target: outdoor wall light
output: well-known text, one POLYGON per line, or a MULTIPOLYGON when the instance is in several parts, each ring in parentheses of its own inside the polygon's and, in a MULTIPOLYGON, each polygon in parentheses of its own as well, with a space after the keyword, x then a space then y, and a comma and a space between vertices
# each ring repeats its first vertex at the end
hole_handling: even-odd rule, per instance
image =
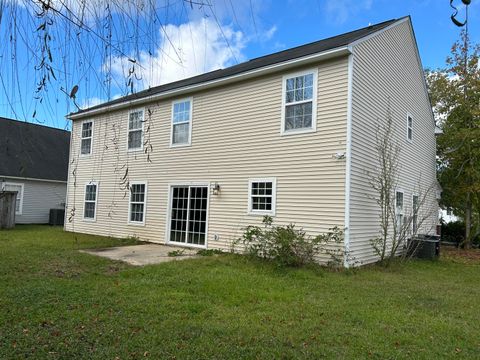
POLYGON ((213 195, 218 195, 219 191, 220 191, 220 187, 219 183, 215 182, 213 183, 211 183, 211 190, 213 195))

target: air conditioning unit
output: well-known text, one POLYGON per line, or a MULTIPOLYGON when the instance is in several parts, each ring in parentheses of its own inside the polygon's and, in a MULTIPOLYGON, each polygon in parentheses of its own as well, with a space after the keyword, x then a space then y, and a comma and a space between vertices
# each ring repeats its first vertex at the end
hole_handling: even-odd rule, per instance
POLYGON ((54 226, 60 225, 64 225, 65 210, 63 209, 50 209, 49 218, 49 225, 54 226))

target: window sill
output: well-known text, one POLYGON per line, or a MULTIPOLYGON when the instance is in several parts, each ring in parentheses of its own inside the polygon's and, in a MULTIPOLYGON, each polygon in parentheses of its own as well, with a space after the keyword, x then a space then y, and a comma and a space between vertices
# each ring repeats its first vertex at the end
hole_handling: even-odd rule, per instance
POLYGON ((247 211, 247 215, 254 216, 275 216, 275 212, 273 211, 249 211, 248 213, 247 211))
POLYGON ((131 153, 143 151, 143 147, 139 148, 128 148, 127 151, 129 153, 131 153))
POLYGON ((170 144, 170 148, 180 148, 191 147, 191 143, 187 143, 183 144, 170 144))
POLYGON ((91 219, 89 218, 82 218, 82 221, 91 223, 96 222, 96 218, 91 219))
POLYGON ((316 131, 316 129, 312 128, 308 129, 292 130, 286 130, 281 131, 281 136, 285 136, 298 135, 302 134, 315 133, 316 131))
POLYGON ((141 227, 145 226, 145 222, 140 222, 128 221, 128 225, 137 226, 143 226, 141 227))

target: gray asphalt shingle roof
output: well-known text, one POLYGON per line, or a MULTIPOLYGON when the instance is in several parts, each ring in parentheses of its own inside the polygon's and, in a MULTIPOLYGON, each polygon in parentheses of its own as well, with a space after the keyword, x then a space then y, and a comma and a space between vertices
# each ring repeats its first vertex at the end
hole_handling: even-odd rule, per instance
POLYGON ((70 132, 63 130, 11 119, 0 117, 0 176, 5 177, 16 177, 66 181, 68 173, 68 161, 70 137, 70 132))
POLYGON ((74 114, 79 114, 84 112, 103 108, 109 106, 143 98, 169 91, 236 75, 256 69, 318 53, 346 46, 360 39, 376 32, 394 23, 398 19, 393 19, 384 22, 332 37, 264 56, 257 58, 223 69, 213 71, 196 76, 151 88, 85 109, 79 111, 74 114))

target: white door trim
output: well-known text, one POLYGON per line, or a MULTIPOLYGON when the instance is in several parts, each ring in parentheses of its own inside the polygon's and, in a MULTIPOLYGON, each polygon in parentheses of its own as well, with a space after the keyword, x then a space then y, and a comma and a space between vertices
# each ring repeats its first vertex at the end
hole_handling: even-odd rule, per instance
MULTIPOLYGON (((168 200, 167 209, 165 239, 165 244, 183 247, 196 248, 204 249, 208 248, 208 230, 209 218, 210 196, 210 182, 184 182, 186 181, 180 182, 173 182, 168 184, 168 200), (182 187, 180 186, 193 187, 207 187, 207 202, 206 215, 205 238, 205 244, 201 245, 182 243, 170 241, 171 217, 172 204, 173 196, 173 187, 182 187)), ((187 230, 188 228, 188 214, 187 216, 187 230)), ((190 194, 190 189, 188 193, 190 194)))

